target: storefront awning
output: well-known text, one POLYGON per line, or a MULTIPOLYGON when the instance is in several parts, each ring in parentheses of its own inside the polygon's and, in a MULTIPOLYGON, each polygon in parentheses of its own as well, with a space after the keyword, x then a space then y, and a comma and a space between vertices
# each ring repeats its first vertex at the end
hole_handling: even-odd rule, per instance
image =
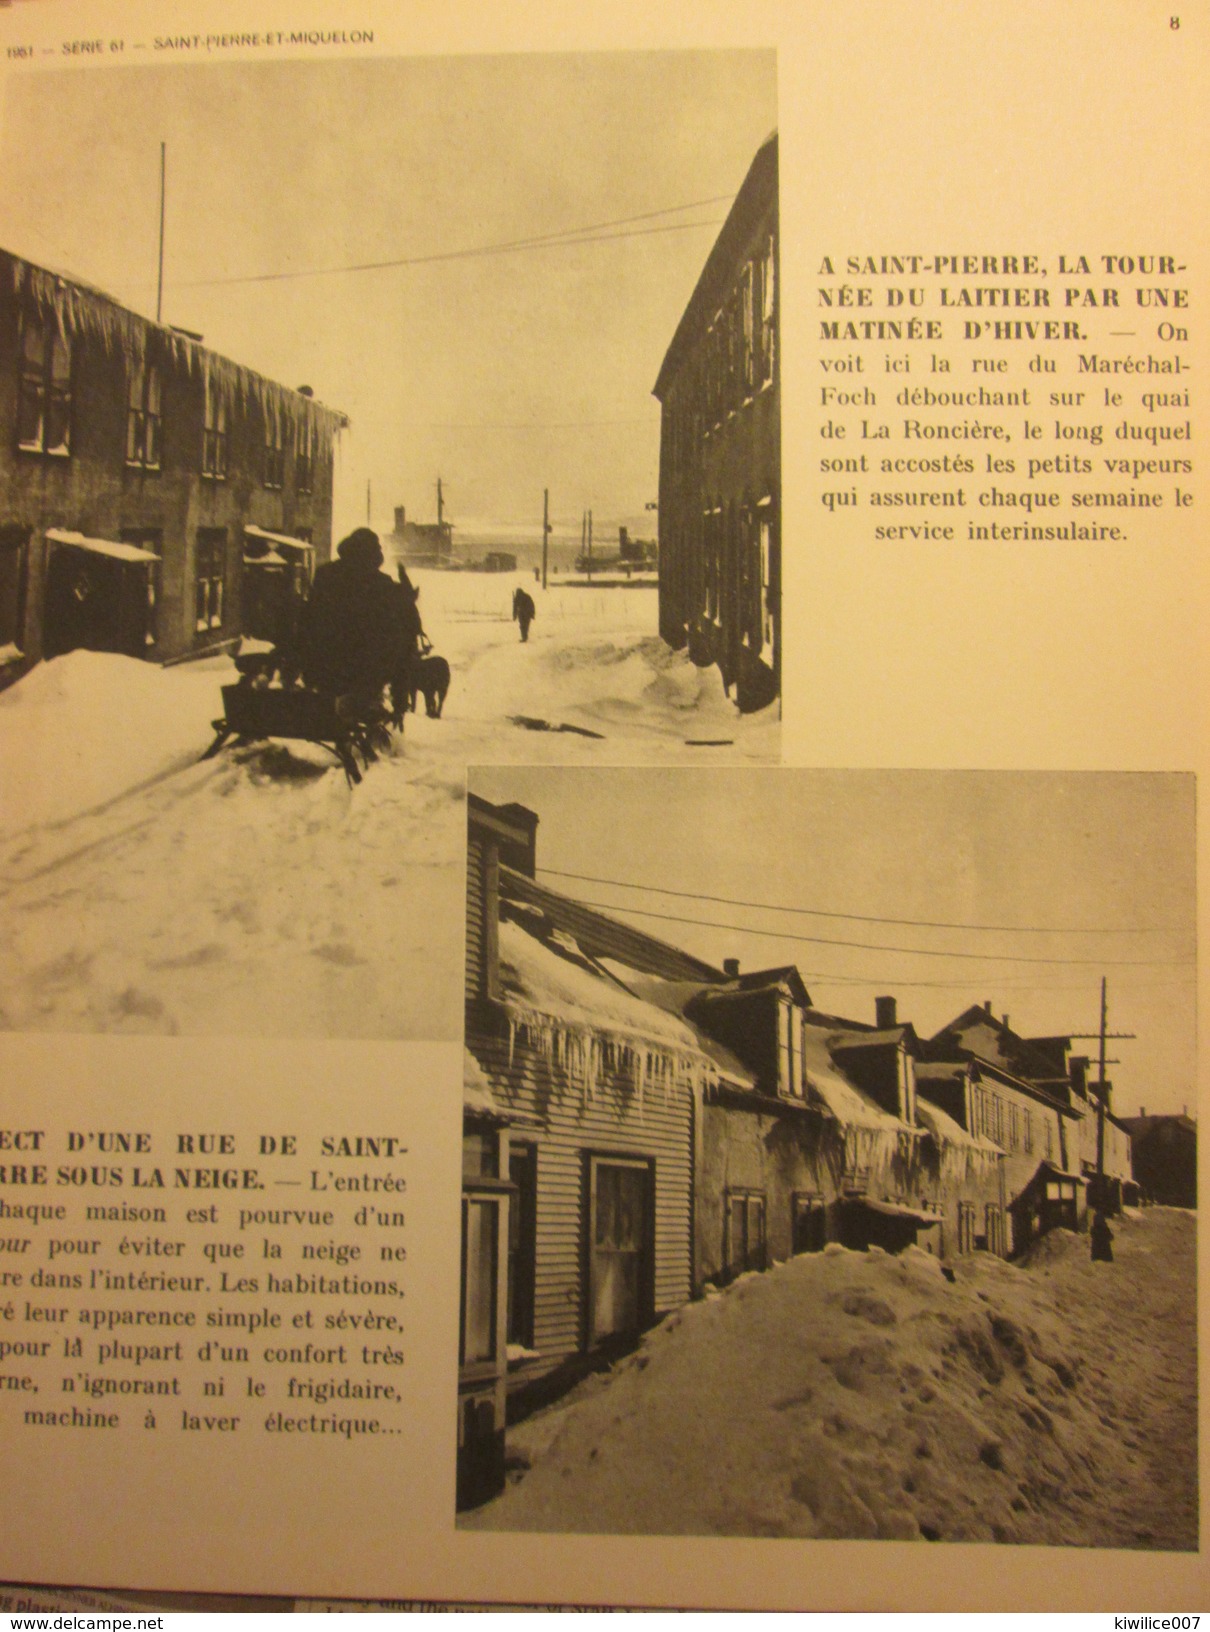
POLYGON ((941 1214, 900 1203, 885 1201, 879 1201, 864 1197, 848 1198, 848 1204, 865 1208, 878 1214, 908 1218, 922 1224, 932 1225, 943 1223, 941 1214))
POLYGON ((83 549, 96 554, 123 561, 151 563, 162 559, 158 554, 142 547, 127 543, 90 537, 74 531, 56 528, 46 530, 46 538, 53 543, 83 549))
POLYGON ((307 552, 313 551, 314 547, 310 542, 294 536, 275 533, 253 524, 245 524, 244 530, 245 536, 264 541, 271 545, 282 546, 292 549, 307 552))
POLYGON ((265 554, 258 556, 243 555, 243 563, 248 566, 281 568, 285 568, 288 564, 285 558, 270 548, 265 554))

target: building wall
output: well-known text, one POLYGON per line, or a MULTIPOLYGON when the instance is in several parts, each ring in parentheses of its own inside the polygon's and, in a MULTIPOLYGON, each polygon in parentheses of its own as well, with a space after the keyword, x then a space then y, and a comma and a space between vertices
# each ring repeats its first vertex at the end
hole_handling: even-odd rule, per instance
POLYGON ((659 500, 660 630, 663 639, 702 664, 717 663, 742 707, 763 707, 780 687, 780 380, 777 164, 775 143, 769 156, 762 150, 726 224, 675 338, 655 391, 662 404, 659 500))
POLYGON ((693 1103, 693 1082, 681 1072, 638 1085, 632 1060, 602 1059, 591 1086, 573 1062, 520 1031, 510 1042, 503 1016, 470 1015, 467 1045, 487 1077, 500 1110, 524 1119, 511 1130, 512 1147, 533 1143, 536 1153, 536 1220, 533 1346, 541 1357, 525 1369, 525 1382, 590 1349, 589 1321, 587 1172, 590 1155, 641 1159, 651 1164, 654 1175, 653 1262, 650 1315, 656 1317, 686 1302, 691 1295, 690 1210, 693 1103))
MULTIPOLYGON (((285 430, 284 477, 281 487, 265 487, 264 411, 251 394, 233 397, 228 408, 228 467, 225 481, 202 476, 204 388, 200 367, 188 367, 183 354, 166 350, 159 362, 161 385, 160 447, 157 469, 127 463, 128 359, 120 343, 107 347, 95 332, 77 333, 72 340, 70 453, 33 452, 18 447, 17 427, 23 302, 7 291, 0 295, 0 526, 28 529, 21 624, 17 641, 26 662, 6 666, 0 683, 15 676, 44 655, 47 575, 53 554, 65 547, 46 538, 47 529, 63 529, 117 542, 131 532, 158 535, 141 541, 161 557, 154 573, 155 611, 145 656, 170 661, 240 634, 243 579, 245 569, 243 527, 249 523, 292 536, 309 536, 317 563, 330 555, 333 465, 330 445, 317 435, 311 493, 299 492, 298 466, 288 426, 285 430), (197 631, 195 593, 199 529, 223 531, 224 590, 221 626, 197 631)), ((156 357, 154 326, 146 324, 149 361, 156 357)))
MULTIPOLYGON (((694 1221, 695 1249, 694 1278, 697 1289, 727 1277, 727 1210, 729 1194, 740 1191, 761 1195, 765 1202, 765 1234, 768 1262, 784 1261, 794 1254, 793 1227, 796 1198, 817 1198, 829 1214, 838 1196, 844 1150, 823 1137, 823 1116, 805 1108, 772 1102, 763 1107, 754 1094, 750 1104, 708 1098, 702 1107, 696 1163, 694 1221)), ((829 1239, 835 1234, 829 1215, 824 1225, 829 1239)))
POLYGON ((1183 1118, 1156 1116, 1133 1118, 1133 1173, 1148 1199, 1166 1205, 1193 1208, 1197 1206, 1197 1171, 1196 1128, 1183 1118))

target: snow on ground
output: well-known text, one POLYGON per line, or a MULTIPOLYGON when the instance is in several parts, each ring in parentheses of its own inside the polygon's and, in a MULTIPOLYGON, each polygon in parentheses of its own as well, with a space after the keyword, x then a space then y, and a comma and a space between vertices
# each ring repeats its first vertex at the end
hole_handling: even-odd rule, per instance
POLYGON ((514 575, 418 573, 425 628, 454 671, 443 719, 409 716, 403 739, 352 790, 329 753, 295 741, 231 748, 199 764, 235 669, 222 657, 164 670, 119 656, 78 651, 42 664, 0 696, 0 882, 8 931, 0 955, 0 1024, 10 1029, 449 1039, 461 1036, 466 768, 484 762, 547 763, 769 761, 778 751, 776 708, 745 718, 724 698, 717 671, 698 671, 656 638, 653 591, 534 586, 539 615, 524 646, 510 617, 514 575), (551 730, 517 726, 516 715, 547 723, 551 730), (687 739, 727 739, 721 746, 692 746, 687 739))
POLYGON ((914 1248, 897 1257, 833 1247, 738 1281, 731 1288, 670 1316, 607 1376, 588 1379, 571 1399, 509 1430, 510 1455, 534 1464, 495 1501, 459 1520, 469 1528, 573 1532, 962 1540, 1190 1550, 1198 1547, 1195 1214, 1156 1207, 1115 1221, 1114 1264, 1091 1263, 1088 1236, 1053 1231, 1025 1268, 982 1254, 958 1260, 952 1284, 936 1259, 914 1248))

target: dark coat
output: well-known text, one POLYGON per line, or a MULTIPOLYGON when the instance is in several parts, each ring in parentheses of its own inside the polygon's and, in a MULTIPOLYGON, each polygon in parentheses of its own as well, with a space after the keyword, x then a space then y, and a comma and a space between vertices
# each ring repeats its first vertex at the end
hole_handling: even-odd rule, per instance
POLYGON ((404 595, 399 585, 367 562, 340 558, 318 568, 303 616, 300 637, 302 671, 308 684, 333 694, 379 691, 397 674, 404 656, 404 595))

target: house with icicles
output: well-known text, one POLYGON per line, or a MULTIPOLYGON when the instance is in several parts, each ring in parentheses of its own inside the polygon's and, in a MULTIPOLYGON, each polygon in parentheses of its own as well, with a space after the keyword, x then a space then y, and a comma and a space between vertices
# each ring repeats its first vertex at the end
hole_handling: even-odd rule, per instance
MULTIPOLYGON (((1129 1128, 1111 1112, 1111 1083, 1103 1090, 1089 1078, 1089 1058, 1071 1053, 1071 1037, 1023 1037, 1010 1028, 1007 1017, 996 1017, 989 1002, 966 1009, 922 1045, 917 1071, 921 1091, 970 1132, 990 1139, 1004 1152, 1000 1213, 1008 1232, 1006 1243, 987 1243, 1017 1256, 1036 1236, 1053 1227, 1081 1228, 1091 1207, 1115 1213, 1123 1203, 1137 1200, 1129 1128)), ((996 1228, 986 1207, 983 1214, 967 1212, 960 1224, 959 1250, 973 1238, 976 1247, 996 1228)))
POLYGON ((711 1285, 829 1243, 896 1250, 913 1243, 939 1254, 957 1251, 959 1207, 1000 1202, 1002 1149, 916 1092, 917 1037, 883 998, 871 1024, 817 1011, 793 966, 744 973, 730 960, 720 969, 536 881, 538 816, 524 806, 492 804, 471 794, 469 798, 458 1490, 463 1505, 483 1499, 503 1478, 503 1435, 510 1404, 552 1393, 632 1342, 647 1325, 711 1285))
POLYGON ((275 640, 290 635, 315 566, 331 553, 333 441, 348 419, 315 400, 309 388, 290 389, 207 349, 196 335, 150 321, 96 289, 0 250, 0 686, 16 678, 35 662, 82 646, 168 663, 225 647, 240 633, 275 640))

